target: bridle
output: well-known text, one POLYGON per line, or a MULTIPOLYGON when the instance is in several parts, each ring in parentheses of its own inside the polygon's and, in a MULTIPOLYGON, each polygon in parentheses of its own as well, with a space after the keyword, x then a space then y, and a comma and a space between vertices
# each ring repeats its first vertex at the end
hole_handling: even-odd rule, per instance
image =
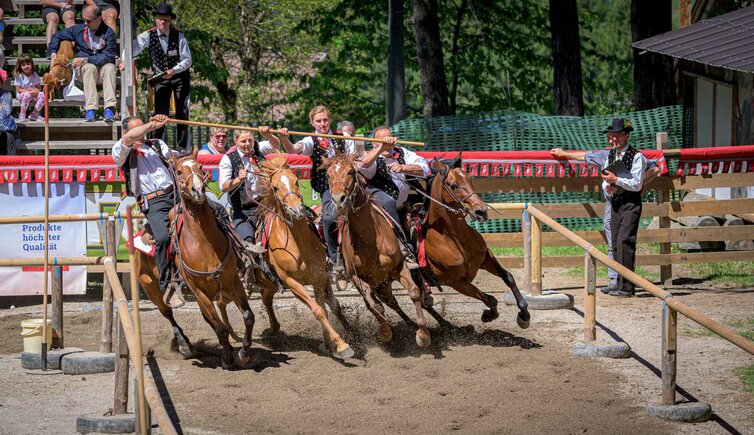
MULTIPOLYGON (((358 177, 358 173, 356 172, 356 168, 352 166, 354 173, 352 181, 355 186, 351 188, 350 192, 347 197, 347 202, 350 206, 352 212, 356 212, 368 203, 369 203, 369 197, 364 189, 363 185, 359 182, 358 177), (365 200, 361 205, 357 206, 355 204, 355 199, 357 192, 361 192, 365 198, 365 200)), ((341 184, 346 186, 346 191, 349 186, 346 181, 336 180, 328 182, 332 185, 336 185, 341 184)))
POLYGON ((445 182, 450 173, 452 169, 448 168, 444 171, 439 172, 442 174, 441 181, 443 189, 450 195, 456 205, 457 204, 460 209, 452 208, 452 212, 459 214, 468 215, 475 219, 474 215, 465 204, 465 201, 469 198, 478 194, 472 190, 472 191, 462 198, 459 199, 457 195, 453 191, 453 189, 445 182))

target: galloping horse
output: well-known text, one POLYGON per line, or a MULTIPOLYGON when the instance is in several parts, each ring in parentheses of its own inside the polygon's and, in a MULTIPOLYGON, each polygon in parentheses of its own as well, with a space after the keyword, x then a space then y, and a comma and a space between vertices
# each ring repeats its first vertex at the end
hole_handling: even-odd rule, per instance
MULTIPOLYGON (((346 328, 350 327, 332 291, 326 269, 326 252, 318 236, 310 226, 298 185, 298 179, 289 166, 285 156, 277 157, 268 156, 261 164, 261 179, 265 188, 262 197, 262 206, 268 210, 267 217, 268 243, 269 261, 286 287, 290 289, 296 297, 310 308, 315 318, 322 324, 325 341, 328 345, 335 348, 334 356, 340 359, 348 359, 355 353, 334 329, 328 320, 325 308, 325 301, 346 328), (313 285, 315 301, 309 295, 303 285, 313 285)), ((260 277, 262 285, 262 300, 269 316, 271 328, 275 331, 281 329, 271 303, 278 288, 260 277)))
POLYGON ((398 279, 407 290, 416 310, 416 342, 421 347, 430 346, 431 340, 421 305, 421 291, 412 279, 409 268, 405 264, 397 236, 388 220, 387 214, 371 201, 364 187, 365 183, 358 171, 355 154, 336 153, 334 157, 325 161, 321 167, 326 168, 332 200, 339 218, 341 233, 341 249, 347 274, 360 292, 368 308, 380 323, 379 339, 384 342, 392 340, 392 331, 385 317, 385 310, 379 300, 383 301, 406 321, 411 322, 398 304, 392 292, 391 283, 398 279))
POLYGON ((480 268, 501 278, 512 291, 516 299, 519 310, 517 321, 520 327, 528 329, 530 316, 527 308, 528 304, 522 296, 512 275, 500 265, 490 251, 481 235, 464 220, 467 214, 474 220, 485 222, 488 218, 488 208, 475 191, 469 176, 460 166, 461 160, 459 155, 450 166, 435 158, 434 163, 437 173, 430 183, 430 197, 444 205, 430 201, 426 216, 425 249, 429 272, 442 284, 452 287, 464 295, 481 300, 488 308, 481 317, 482 322, 490 322, 499 316, 497 309, 498 299, 483 292, 472 283, 480 268))
MULTIPOLYGON (((229 340, 229 328, 224 324, 213 305, 213 301, 233 301, 241 311, 245 326, 245 332, 242 342, 243 347, 237 355, 239 365, 244 365, 250 358, 251 336, 254 323, 254 315, 249 305, 239 277, 236 256, 228 235, 218 224, 205 194, 206 175, 197 161, 198 148, 194 147, 193 154, 178 158, 172 155, 180 200, 182 223, 178 230, 175 262, 181 275, 196 298, 203 317, 212 327, 222 346, 222 365, 226 370, 234 366, 236 356, 229 340)), ((150 300, 154 303, 171 324, 182 354, 193 357, 193 350, 188 339, 175 321, 171 309, 163 299, 156 277, 157 271, 153 258, 141 253, 137 257, 137 266, 140 282, 150 300)), ((171 221, 176 222, 175 215, 178 211, 174 207, 170 214, 171 221)))

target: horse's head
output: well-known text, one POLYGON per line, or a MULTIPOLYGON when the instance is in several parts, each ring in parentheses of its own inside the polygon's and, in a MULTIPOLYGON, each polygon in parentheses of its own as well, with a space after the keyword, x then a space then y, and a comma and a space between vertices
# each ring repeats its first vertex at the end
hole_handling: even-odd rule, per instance
POLYGON ((174 163, 176 180, 178 187, 181 196, 187 200, 197 204, 203 204, 206 200, 205 189, 208 178, 208 174, 202 170, 202 165, 197 161, 198 147, 194 147, 192 154, 178 157, 171 155, 171 161, 174 163))
POLYGON ((264 181, 268 187, 268 194, 272 195, 283 211, 293 219, 300 219, 306 217, 302 196, 298 184, 298 178, 289 166, 285 156, 281 155, 278 157, 269 157, 261 163, 262 175, 264 181))
POLYGON ((331 197, 337 212, 342 212, 345 208, 356 192, 359 184, 359 176, 356 160, 359 155, 355 154, 346 155, 345 153, 337 152, 335 156, 325 161, 319 168, 326 168, 331 197))
POLYGON ((452 207, 459 207, 466 210, 474 221, 484 222, 488 220, 488 207, 475 191, 470 177, 463 169, 461 165, 461 155, 459 154, 453 161, 446 161, 434 158, 434 167, 442 185, 441 198, 443 203, 452 207))

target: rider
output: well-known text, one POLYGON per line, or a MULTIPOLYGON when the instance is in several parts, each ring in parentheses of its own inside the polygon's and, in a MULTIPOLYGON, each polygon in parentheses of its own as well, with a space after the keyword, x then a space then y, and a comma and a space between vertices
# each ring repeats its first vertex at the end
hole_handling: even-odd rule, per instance
POLYGON ((168 213, 175 204, 174 179, 167 161, 173 151, 160 139, 145 139, 146 134, 164 127, 169 118, 165 115, 156 115, 146 124, 138 117, 129 117, 122 121, 123 137, 112 146, 112 157, 116 164, 125 171, 127 195, 136 197, 139 207, 146 216, 155 240, 155 260, 159 274, 159 288, 164 291, 167 287, 171 276, 167 251, 170 240, 168 213))
MULTIPOLYGON (((312 188, 321 195, 322 207, 321 221, 328 253, 328 264, 333 272, 343 272, 342 264, 338 262, 336 212, 330 194, 326 169, 321 169, 320 166, 325 158, 333 158, 336 149, 349 154, 356 152, 355 143, 351 140, 345 140, 322 138, 317 138, 309 136, 295 143, 291 143, 286 130, 281 129, 280 136, 284 147, 287 153, 309 155, 312 161, 311 178, 312 188)), ((338 131, 333 132, 330 128, 330 114, 328 108, 320 105, 313 108, 309 114, 310 122, 316 133, 320 134, 343 135, 338 131)), ((390 213, 395 207, 395 200, 378 189, 367 189, 372 199, 390 213)), ((369 172, 374 173, 374 160, 368 164, 360 163, 361 171, 369 179, 369 172)), ((418 267, 415 262, 407 261, 408 267, 418 267)), ((397 210, 391 214, 397 216, 397 210)))

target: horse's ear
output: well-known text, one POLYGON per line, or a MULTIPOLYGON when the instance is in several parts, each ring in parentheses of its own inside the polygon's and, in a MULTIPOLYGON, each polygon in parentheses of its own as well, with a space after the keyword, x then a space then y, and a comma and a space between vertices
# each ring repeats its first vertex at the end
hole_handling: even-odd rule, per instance
POLYGON ((433 173, 444 173, 448 169, 445 165, 437 156, 433 157, 433 163, 431 169, 433 173))
POLYGON ((353 165, 355 165, 357 160, 361 158, 362 156, 358 153, 352 153, 347 156, 349 162, 353 165))
POLYGON ((461 168, 462 160, 462 156, 460 152, 456 157, 452 163, 452 167, 453 169, 457 168, 461 168))
POLYGON ((326 169, 329 167, 334 159, 335 158, 324 158, 322 161, 322 162, 318 168, 317 169, 321 170, 326 169))
POLYGON ((176 153, 170 152, 169 155, 169 159, 171 163, 173 163, 174 166, 176 166, 179 159, 180 158, 176 153))
POLYGON ((195 159, 196 161, 199 151, 199 146, 198 148, 195 144, 193 147, 192 154, 191 154, 194 160, 195 159))

